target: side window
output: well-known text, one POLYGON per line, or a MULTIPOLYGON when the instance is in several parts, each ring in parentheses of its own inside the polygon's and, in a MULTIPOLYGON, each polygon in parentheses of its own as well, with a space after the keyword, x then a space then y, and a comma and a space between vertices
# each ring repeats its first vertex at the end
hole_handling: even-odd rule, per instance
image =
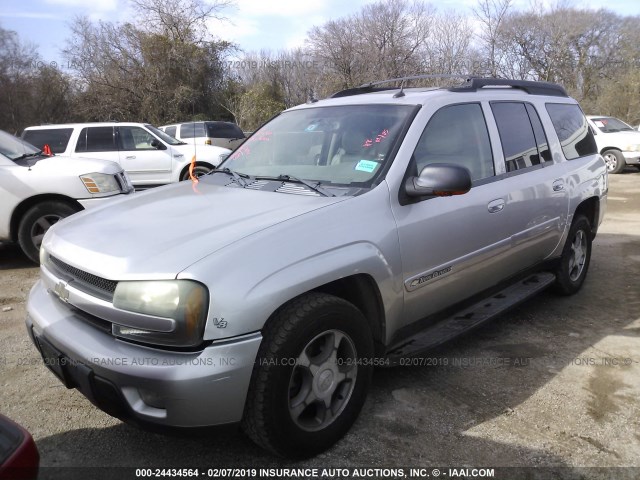
POLYGON ((196 123, 192 123, 182 124, 180 127, 180 134, 181 138, 186 139, 184 138, 204 137, 206 136, 205 131, 205 127, 203 122, 198 122, 196 123))
POLYGON ((164 129, 165 133, 166 133, 171 136, 174 137, 176 136, 177 127, 175 126, 170 126, 172 127, 167 127, 164 129))
POLYGON ((575 104, 554 104, 548 103, 546 107, 562 147, 564 155, 567 160, 572 160, 584 156, 597 154, 597 148, 594 136, 579 106, 575 104))
POLYGON ((472 180, 478 180, 495 175, 490 141, 482 109, 478 103, 446 106, 435 112, 429 121, 416 147, 414 155, 418 173, 428 164, 437 163, 449 163, 464 166, 470 170, 472 180))
POLYGON ((534 106, 530 104, 525 104, 533 129, 535 139, 540 157, 542 162, 552 161, 552 158, 545 132, 537 112, 534 106))
MULTIPOLYGON (((534 134, 533 122, 529 116, 526 105, 521 102, 494 102, 491 106, 498 128, 504 154, 507 173, 541 164, 541 152, 537 149, 540 141, 544 146, 547 142, 541 125, 539 125, 540 131, 537 136, 544 139, 537 138, 534 134)), ((533 111, 535 120, 540 123, 537 113, 533 111)))
POLYGON ((22 138, 39 149, 43 148, 46 143, 51 149, 52 153, 63 153, 66 149, 73 130, 72 128, 62 128, 60 129, 27 130, 23 132, 22 138))
POLYGON ((151 144, 152 141, 157 139, 152 134, 140 127, 132 126, 119 126, 119 146, 120 150, 128 151, 139 150, 145 150, 156 149, 151 144))
POLYGON ((114 132, 114 127, 86 127, 81 130, 76 148, 76 152, 92 152, 115 151, 117 150, 115 143, 114 132))

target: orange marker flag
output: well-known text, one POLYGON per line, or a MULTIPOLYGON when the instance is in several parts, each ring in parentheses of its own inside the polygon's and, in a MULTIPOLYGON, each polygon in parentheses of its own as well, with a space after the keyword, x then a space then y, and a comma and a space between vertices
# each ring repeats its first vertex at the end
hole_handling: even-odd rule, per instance
POLYGON ((189 172, 190 178, 196 185, 199 181, 194 175, 193 172, 195 166, 196 160, 196 156, 194 153, 194 157, 193 155, 189 168, 189 172))

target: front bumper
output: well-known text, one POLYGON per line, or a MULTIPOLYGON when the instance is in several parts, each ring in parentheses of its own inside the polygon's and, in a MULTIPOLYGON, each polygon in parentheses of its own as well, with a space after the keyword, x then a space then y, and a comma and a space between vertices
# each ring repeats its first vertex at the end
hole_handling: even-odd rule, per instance
POLYGON ((625 159, 625 162, 629 165, 633 165, 640 164, 640 152, 635 151, 631 152, 623 151, 622 153, 625 159))
POLYGON ((255 359, 262 337, 257 333, 210 345, 198 352, 179 352, 156 349, 121 341, 87 323, 82 316, 47 290, 42 281, 38 281, 31 290, 27 305, 27 330, 51 370, 70 388, 76 388, 98 407, 115 417, 129 421, 175 427, 195 427, 217 425, 240 421, 255 359))
POLYGON ((78 201, 82 206, 86 210, 87 210, 101 206, 118 199, 124 198, 124 196, 131 195, 135 192, 132 190, 131 192, 118 194, 102 197, 97 197, 82 199, 78 199, 78 201))

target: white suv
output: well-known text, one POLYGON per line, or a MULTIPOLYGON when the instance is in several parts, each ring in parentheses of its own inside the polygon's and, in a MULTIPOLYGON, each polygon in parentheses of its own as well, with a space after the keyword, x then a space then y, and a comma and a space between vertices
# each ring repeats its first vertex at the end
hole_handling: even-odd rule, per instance
POLYGON ((614 117, 602 116, 586 116, 594 134, 598 150, 605 160, 609 173, 619 173, 624 169, 626 165, 633 165, 640 168, 640 133, 624 122, 614 117))
POLYGON ((18 242, 26 255, 37 264, 39 256, 38 252, 44 235, 51 226, 63 218, 84 209, 101 205, 133 192, 133 188, 127 176, 119 165, 103 160, 76 158, 63 160, 54 156, 43 155, 41 151, 29 144, 5 132, 0 131, 0 242, 18 242))
POLYGON ((189 167, 193 157, 196 156, 195 175, 199 176, 207 173, 216 167, 230 152, 229 148, 211 147, 197 149, 166 134, 150 124, 134 123, 103 122, 97 123, 63 124, 27 127, 22 134, 23 139, 39 148, 48 145, 53 153, 65 156, 79 156, 113 161, 120 164, 129 175, 134 186, 139 189, 172 183, 189 178, 189 167))

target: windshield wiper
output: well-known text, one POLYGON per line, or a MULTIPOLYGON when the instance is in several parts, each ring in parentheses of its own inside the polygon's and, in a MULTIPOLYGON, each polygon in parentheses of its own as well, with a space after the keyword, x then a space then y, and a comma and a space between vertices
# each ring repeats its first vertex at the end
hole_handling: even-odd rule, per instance
POLYGON ((312 190, 317 192, 326 197, 335 197, 334 194, 321 187, 321 182, 319 181, 314 184, 314 183, 290 175, 284 174, 276 176, 257 176, 256 180, 262 179, 263 180, 279 180, 302 184, 312 190))
POLYGON ((28 153, 26 153, 21 155, 16 158, 13 159, 13 161, 16 161, 31 157, 42 155, 43 151, 41 149, 40 151, 33 153, 26 154, 28 153))
POLYGON ((247 186, 247 182, 246 182, 245 178, 250 178, 249 175, 241 173, 236 172, 226 167, 221 169, 214 169, 209 173, 225 173, 232 176, 236 183, 243 187, 243 188, 247 186))

